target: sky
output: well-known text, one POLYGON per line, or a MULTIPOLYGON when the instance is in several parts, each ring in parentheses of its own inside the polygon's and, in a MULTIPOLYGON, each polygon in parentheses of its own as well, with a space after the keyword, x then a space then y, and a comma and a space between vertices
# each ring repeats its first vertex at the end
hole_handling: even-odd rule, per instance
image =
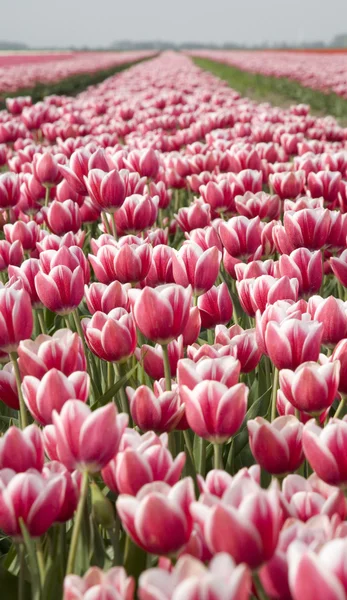
POLYGON ((220 43, 229 42, 252 44, 267 42, 279 42, 300 43, 318 40, 329 42, 336 34, 347 33, 347 0, 331 0, 327 3, 322 0, 43 0, 0 0, 1 15, 0 24, 0 40, 22 42, 36 47, 53 46, 106 46, 115 41, 127 39, 134 41, 154 39, 173 42, 196 41, 220 43))

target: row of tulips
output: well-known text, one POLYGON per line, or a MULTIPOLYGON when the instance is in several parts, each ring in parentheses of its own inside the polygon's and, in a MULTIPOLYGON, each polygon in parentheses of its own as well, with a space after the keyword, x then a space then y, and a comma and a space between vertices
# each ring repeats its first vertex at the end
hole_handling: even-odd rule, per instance
POLYGON ((35 600, 190 600, 305 599, 343 600, 346 596, 347 505, 344 493, 347 483, 347 301, 347 132, 331 118, 312 117, 307 106, 298 105, 286 110, 250 102, 207 73, 197 69, 187 57, 168 53, 132 68, 73 98, 52 96, 31 107, 18 97, 19 111, 0 111, 0 210, 0 353, 0 517, 3 588, 14 582, 20 600, 28 595, 35 600))
MULTIPOLYGON (((119 65, 137 61, 149 56, 154 52, 142 51, 131 52, 84 52, 48 53, 8 54, 0 56, 0 92, 4 94, 14 92, 21 89, 31 89, 37 84, 50 84, 77 75, 92 73, 119 65)), ((9 98, 7 102, 10 110, 17 111, 13 114, 19 114, 16 102, 9 98)), ((31 97, 25 97, 25 105, 31 105, 31 97)))
POLYGON ((280 78, 284 78, 297 81, 302 85, 326 93, 332 92, 347 99, 347 89, 345 77, 346 69, 345 51, 329 53, 322 53, 318 52, 306 53, 302 51, 241 51, 195 50, 189 54, 235 66, 244 71, 280 78))

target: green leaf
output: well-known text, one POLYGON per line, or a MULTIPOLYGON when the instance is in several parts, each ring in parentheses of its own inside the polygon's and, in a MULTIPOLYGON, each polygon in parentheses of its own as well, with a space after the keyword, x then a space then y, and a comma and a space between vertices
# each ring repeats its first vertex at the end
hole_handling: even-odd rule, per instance
MULTIPOLYGON (((1 595, 0 593, 1 600, 13 600, 18 597, 19 577, 12 574, 0 565, 0 585, 1 595)), ((28 582, 24 582, 24 596, 25 600, 32 600, 30 585, 28 582)))
POLYGON ((246 414, 245 418, 238 434, 234 438, 234 455, 236 458, 243 449, 247 445, 248 439, 247 422, 252 419, 258 416, 266 416, 270 403, 270 394, 272 387, 265 391, 263 395, 258 398, 250 407, 246 414))
POLYGON ((137 363, 127 374, 122 377, 102 395, 94 402, 91 408, 93 410, 108 403, 117 393, 129 380, 137 368, 137 363))
POLYGON ((32 590, 32 600, 41 600, 41 584, 39 567, 38 562, 34 540, 31 537, 28 531, 22 518, 20 518, 19 522, 24 542, 28 555, 31 576, 32 590))

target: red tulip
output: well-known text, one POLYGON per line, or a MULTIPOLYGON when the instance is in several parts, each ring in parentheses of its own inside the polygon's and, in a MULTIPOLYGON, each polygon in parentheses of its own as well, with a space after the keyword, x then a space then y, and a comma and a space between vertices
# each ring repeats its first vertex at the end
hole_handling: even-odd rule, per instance
POLYGON ((194 499, 194 492, 193 481, 189 478, 185 478, 172 487, 163 482, 156 482, 143 486, 135 497, 124 494, 119 495, 116 505, 117 510, 124 528, 137 545, 141 547, 149 553, 162 555, 175 553, 188 541, 192 528, 192 520, 189 509, 194 499))
POLYGON ((18 390, 12 362, 11 362, 4 365, 0 372, 0 400, 9 407, 16 410, 19 410, 19 403, 18 390))
POLYGON ((58 460, 63 463, 68 470, 87 470, 91 473, 99 472, 103 468, 114 458, 118 450, 121 438, 128 421, 128 416, 122 413, 118 416, 116 406, 112 403, 93 411, 85 404, 77 400, 69 400, 64 405, 60 413, 53 411, 53 425, 46 426, 43 432, 46 452, 52 460, 58 460))

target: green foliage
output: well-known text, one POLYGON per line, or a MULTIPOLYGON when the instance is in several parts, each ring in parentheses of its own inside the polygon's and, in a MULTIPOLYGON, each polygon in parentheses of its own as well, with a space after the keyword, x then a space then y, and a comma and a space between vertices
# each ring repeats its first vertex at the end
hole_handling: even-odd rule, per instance
POLYGON ((297 82, 284 78, 279 78, 246 72, 235 67, 216 62, 211 60, 194 57, 195 64, 202 68, 211 72, 220 78, 228 82, 230 86, 241 94, 257 101, 268 101, 274 104, 286 106, 292 103, 305 103, 310 104, 313 113, 324 114, 329 114, 341 119, 347 119, 347 100, 334 93, 330 93, 326 94, 308 87, 304 87, 297 82))

